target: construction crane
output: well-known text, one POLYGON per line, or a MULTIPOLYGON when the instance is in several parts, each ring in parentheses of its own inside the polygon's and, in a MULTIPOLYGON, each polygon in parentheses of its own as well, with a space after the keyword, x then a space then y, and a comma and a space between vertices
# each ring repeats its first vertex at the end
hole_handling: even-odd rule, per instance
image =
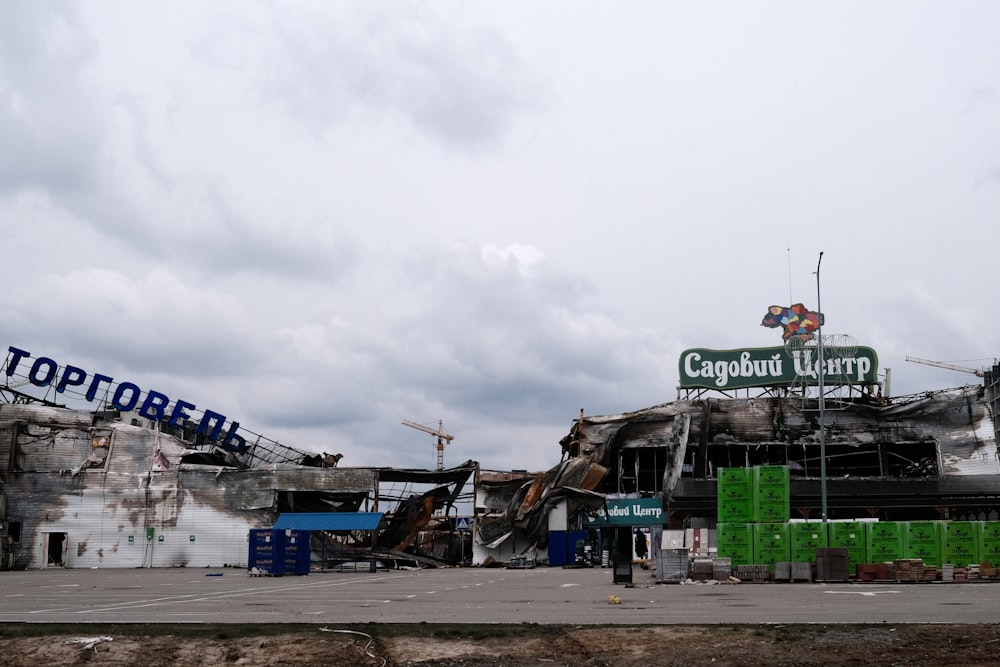
POLYGON ((985 372, 982 370, 974 369, 949 363, 929 360, 909 356, 905 356, 906 361, 940 368, 973 374, 980 378, 984 378, 985 372))
POLYGON ((445 444, 450 442, 455 438, 444 430, 442 421, 440 419, 437 424, 437 429, 409 420, 403 420, 401 424, 422 431, 436 437, 437 466, 437 470, 443 470, 444 466, 444 452, 445 444))

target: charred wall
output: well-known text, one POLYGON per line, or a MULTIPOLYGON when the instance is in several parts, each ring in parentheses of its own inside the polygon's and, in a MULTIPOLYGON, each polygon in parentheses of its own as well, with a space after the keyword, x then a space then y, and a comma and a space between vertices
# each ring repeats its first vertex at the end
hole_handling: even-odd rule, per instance
POLYGON ((162 567, 246 564, 248 530, 272 526, 282 496, 307 493, 312 498, 333 498, 372 494, 376 482, 374 469, 328 469, 279 464, 253 470, 182 462, 194 451, 176 437, 145 428, 102 419, 99 414, 38 405, 0 404, 0 481, 6 493, 8 521, 18 522, 20 537, 16 566, 20 568, 59 565, 70 567, 162 567))
MULTIPOLYGON (((819 505, 820 447, 820 414, 817 400, 796 396, 763 396, 754 398, 705 398, 679 401, 621 415, 581 418, 563 442, 563 448, 598 460, 610 469, 604 493, 667 496, 673 509, 714 514, 715 473, 719 468, 764 465, 789 465, 793 475, 793 496, 798 488, 803 511, 819 505)), ((970 386, 881 401, 866 398, 849 401, 828 400, 822 425, 828 475, 834 495, 832 505, 868 509, 888 502, 900 507, 940 508, 942 504, 996 507, 1000 480, 993 407, 984 387, 970 386), (880 487, 892 489, 889 494, 879 492, 880 487)))

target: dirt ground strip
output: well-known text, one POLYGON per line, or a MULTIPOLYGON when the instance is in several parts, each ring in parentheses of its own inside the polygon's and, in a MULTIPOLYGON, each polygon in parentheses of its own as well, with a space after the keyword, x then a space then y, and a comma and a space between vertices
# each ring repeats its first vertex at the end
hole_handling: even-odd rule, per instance
POLYGON ((261 666, 313 666, 341 667, 422 665, 476 667, 658 665, 712 665, 716 667, 760 665, 856 665, 907 666, 920 665, 977 667, 997 664, 1000 651, 1000 625, 907 625, 825 626, 815 625, 599 627, 587 626, 440 626, 436 625, 388 626, 376 625, 353 628, 309 627, 255 628, 243 626, 215 626, 196 629, 111 626, 37 627, 19 625, 0 626, 0 663, 13 667, 34 667, 39 664, 142 665, 148 667, 220 665, 261 666))

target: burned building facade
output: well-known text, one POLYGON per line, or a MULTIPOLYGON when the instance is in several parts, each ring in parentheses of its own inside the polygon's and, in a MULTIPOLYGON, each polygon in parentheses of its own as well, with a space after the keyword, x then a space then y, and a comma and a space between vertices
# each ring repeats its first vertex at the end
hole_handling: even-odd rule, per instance
MULTIPOLYGON (((794 378, 758 388, 756 395, 739 397, 731 387, 722 392, 709 390, 723 372, 754 369, 754 360, 739 350, 721 363, 697 364, 709 355, 698 352, 687 360, 688 370, 707 373, 703 384, 691 388, 677 401, 619 415, 580 417, 562 443, 568 456, 581 457, 607 467, 610 472, 600 490, 612 497, 662 497, 671 527, 681 527, 693 520, 708 526, 715 520, 717 471, 722 468, 784 465, 791 470, 791 508, 794 517, 819 519, 821 511, 821 453, 825 452, 828 519, 876 517, 885 520, 995 518, 1000 510, 1000 469, 995 418, 1000 384, 1000 366, 984 373, 985 383, 888 399, 867 368, 859 384, 834 374, 821 399, 815 386, 796 385, 794 378)), ((771 360, 784 349, 765 350, 759 357, 771 360)), ((750 377, 745 388, 760 380, 750 377)), ((766 363, 755 367, 767 373, 766 363)))
POLYGON ((136 425, 105 412, 82 411, 35 403, 0 404, 0 532, 6 535, 10 555, 7 569, 62 567, 201 567, 242 566, 247 563, 249 530, 271 528, 278 518, 296 514, 379 511, 385 516, 374 539, 349 535, 313 535, 317 553, 350 553, 353 559, 412 560, 437 565, 455 557, 454 531, 447 514, 465 493, 479 466, 473 461, 442 471, 322 466, 322 458, 274 443, 236 455, 217 448, 198 446, 153 425, 136 425))
POLYGON ((372 535, 355 535, 348 531, 323 531, 311 535, 318 552, 393 563, 406 559, 441 564, 458 552, 453 515, 456 504, 472 494, 466 489, 478 470, 476 461, 437 471, 340 466, 341 454, 309 453, 252 433, 218 412, 197 409, 193 403, 99 373, 95 373, 11 346, 0 372, 0 534, 3 538, 0 569, 64 567, 164 567, 246 565, 250 530, 274 527, 277 518, 310 513, 378 513, 382 520, 372 535), (72 409, 64 403, 70 399, 99 409, 72 409))
POLYGON ((371 497, 376 473, 371 469, 326 469, 281 462, 251 469, 221 460, 206 462, 213 456, 159 430, 108 419, 99 413, 33 404, 0 404, 0 480, 6 500, 5 529, 18 544, 14 565, 18 568, 40 568, 52 565, 75 567, 145 567, 218 566, 246 563, 248 530, 271 526, 279 512, 297 502, 313 504, 325 496, 328 506, 342 498, 371 497))

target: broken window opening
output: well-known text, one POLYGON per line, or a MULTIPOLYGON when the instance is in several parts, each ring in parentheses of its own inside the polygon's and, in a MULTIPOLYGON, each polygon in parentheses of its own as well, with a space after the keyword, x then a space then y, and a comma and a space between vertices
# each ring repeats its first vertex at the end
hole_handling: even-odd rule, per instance
POLYGON ((113 435, 113 430, 106 428, 92 428, 90 434, 90 445, 91 449, 84 462, 84 469, 90 471, 94 470, 98 471, 102 471, 106 470, 109 457, 112 445, 113 435))
POLYGON ((106 471, 113 443, 113 430, 109 428, 81 428, 77 426, 56 426, 22 423, 16 423, 13 430, 13 442, 8 468, 11 472, 71 472, 75 475, 85 470, 106 471))
POLYGON ((7 533, 11 538, 12 542, 16 543, 20 543, 22 530, 22 521, 9 521, 7 525, 7 533))
POLYGON ((707 449, 707 475, 716 476, 719 468, 749 468, 757 466, 776 465, 788 465, 796 474, 801 474, 800 468, 804 467, 802 461, 796 461, 790 458, 787 445, 783 443, 729 443, 722 445, 709 445, 707 449))
POLYGON ((342 493, 322 491, 280 491, 277 495, 277 512, 282 513, 352 512, 358 512, 368 498, 368 493, 342 493))
MULTIPOLYGON (((827 477, 862 477, 919 478, 940 476, 936 444, 932 442, 895 442, 861 446, 830 443, 825 445, 827 477)), ((790 446, 783 443, 728 443, 724 445, 713 445, 708 448, 709 468, 717 473, 718 468, 775 465, 788 465, 793 476, 820 477, 821 461, 819 444, 810 442, 790 446)))
POLYGON ((940 471, 936 444, 932 442, 907 442, 887 444, 882 446, 885 458, 885 477, 940 477, 940 471))
POLYGON ((617 458, 613 463, 609 478, 618 480, 618 493, 623 495, 634 494, 654 496, 661 491, 665 470, 666 456, 664 447, 647 447, 645 448, 628 448, 619 450, 617 458))
POLYGON ((180 464, 187 464, 208 465, 224 467, 237 467, 229 461, 224 451, 217 449, 212 449, 211 451, 197 450, 190 451, 182 455, 180 459, 180 464))

